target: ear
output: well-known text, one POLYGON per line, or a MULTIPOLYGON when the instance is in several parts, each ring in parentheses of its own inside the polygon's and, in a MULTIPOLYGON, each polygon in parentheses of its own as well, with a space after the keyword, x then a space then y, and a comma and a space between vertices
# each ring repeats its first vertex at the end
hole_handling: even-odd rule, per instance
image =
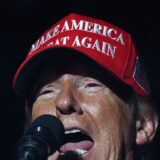
POLYGON ((151 142, 155 135, 157 130, 158 122, 158 116, 155 114, 151 115, 147 115, 141 119, 136 121, 136 143, 137 145, 141 145, 151 142))

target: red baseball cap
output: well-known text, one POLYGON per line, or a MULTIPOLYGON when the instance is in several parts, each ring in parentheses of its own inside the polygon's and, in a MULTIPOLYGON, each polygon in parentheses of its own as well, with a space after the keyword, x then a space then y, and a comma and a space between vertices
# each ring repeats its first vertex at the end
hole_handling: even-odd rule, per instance
MULTIPOLYGON (((150 93, 149 84, 143 65, 142 61, 129 34, 123 30, 105 21, 72 13, 62 19, 56 23, 43 34, 32 46, 26 58, 22 64, 21 64, 16 73, 13 80, 13 87, 16 92, 20 95, 25 97, 24 93, 24 89, 27 85, 28 81, 31 77, 32 69, 34 69, 40 61, 45 61, 48 54, 47 50, 51 49, 53 50, 56 48, 69 48, 74 50, 85 55, 90 58, 105 69, 110 72, 115 76, 121 81, 132 88, 137 94, 145 97, 149 97, 150 93), (43 58, 39 58, 43 56, 43 58)), ((61 59, 56 59, 56 61, 61 61, 61 59)), ((54 54, 54 52, 50 52, 50 54, 54 54)), ((42 66, 38 66, 39 68, 42 66)))

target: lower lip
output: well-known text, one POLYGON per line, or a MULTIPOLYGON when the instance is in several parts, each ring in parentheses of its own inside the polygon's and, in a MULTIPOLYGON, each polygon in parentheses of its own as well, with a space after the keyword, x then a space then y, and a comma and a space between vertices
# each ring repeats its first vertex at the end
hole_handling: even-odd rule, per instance
POLYGON ((86 159, 93 153, 91 152, 95 152, 93 151, 94 149, 94 144, 91 149, 90 149, 85 153, 82 155, 81 156, 81 157, 86 159))

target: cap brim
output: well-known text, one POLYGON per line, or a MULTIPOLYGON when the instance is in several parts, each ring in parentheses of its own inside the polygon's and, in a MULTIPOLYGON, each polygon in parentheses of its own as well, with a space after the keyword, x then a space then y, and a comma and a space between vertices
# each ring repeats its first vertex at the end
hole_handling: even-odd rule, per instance
MULTIPOLYGON (((47 60, 49 60, 51 56, 54 64, 54 60, 56 61, 60 60, 56 57, 56 55, 60 55, 58 57, 63 59, 63 57, 61 57, 62 53, 68 54, 68 53, 72 51, 73 53, 73 49, 71 49, 64 47, 57 47, 55 48, 47 49, 31 57, 32 58, 28 60, 28 59, 23 62, 17 71, 14 77, 13 84, 13 88, 17 94, 23 97, 23 96, 25 97, 28 92, 31 88, 31 84, 33 83, 36 78, 36 76, 41 72, 42 66, 43 68, 46 64, 47 66, 47 60)), ((74 52, 76 52, 75 49, 74 52)), ((62 62, 58 62, 60 63, 62 62)))
MULTIPOLYGON (((109 86, 113 91, 115 93, 119 96, 124 99, 126 94, 131 93, 131 88, 128 86, 109 71, 108 71, 105 69, 93 59, 90 58, 92 57, 89 57, 81 52, 77 51, 78 50, 62 47, 56 47, 58 48, 54 48, 45 50, 38 54, 34 56, 29 60, 23 63, 17 72, 17 75, 19 76, 15 76, 14 83, 14 89, 17 93, 19 95, 23 97, 29 96, 27 95, 31 93, 30 91, 33 89, 33 85, 35 84, 35 80, 37 80, 38 75, 41 74, 42 71, 46 64, 47 66, 49 61, 52 63, 59 63, 61 64, 63 59, 63 63, 69 59, 66 58, 65 60, 64 55, 65 53, 65 57, 73 54, 77 56, 81 55, 85 58, 87 58, 87 62, 89 61, 95 63, 97 67, 99 66, 101 71, 102 71, 102 67, 106 75, 107 79, 110 79, 110 85, 112 86, 109 86)), ((76 59, 72 59, 73 61, 76 59)))

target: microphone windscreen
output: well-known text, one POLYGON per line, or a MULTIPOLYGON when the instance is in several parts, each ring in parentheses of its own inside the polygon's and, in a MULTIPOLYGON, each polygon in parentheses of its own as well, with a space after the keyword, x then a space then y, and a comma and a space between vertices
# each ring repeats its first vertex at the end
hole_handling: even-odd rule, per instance
MULTIPOLYGON (((38 136, 42 138, 48 142, 51 148, 51 149, 56 150, 53 148, 57 148, 61 146, 59 145, 62 145, 64 137, 64 127, 61 121, 56 117, 52 115, 46 114, 47 115, 42 115, 40 116, 31 123, 24 133, 24 137, 26 135, 31 135, 38 136)), ((52 152, 54 151, 50 151, 52 152)))

